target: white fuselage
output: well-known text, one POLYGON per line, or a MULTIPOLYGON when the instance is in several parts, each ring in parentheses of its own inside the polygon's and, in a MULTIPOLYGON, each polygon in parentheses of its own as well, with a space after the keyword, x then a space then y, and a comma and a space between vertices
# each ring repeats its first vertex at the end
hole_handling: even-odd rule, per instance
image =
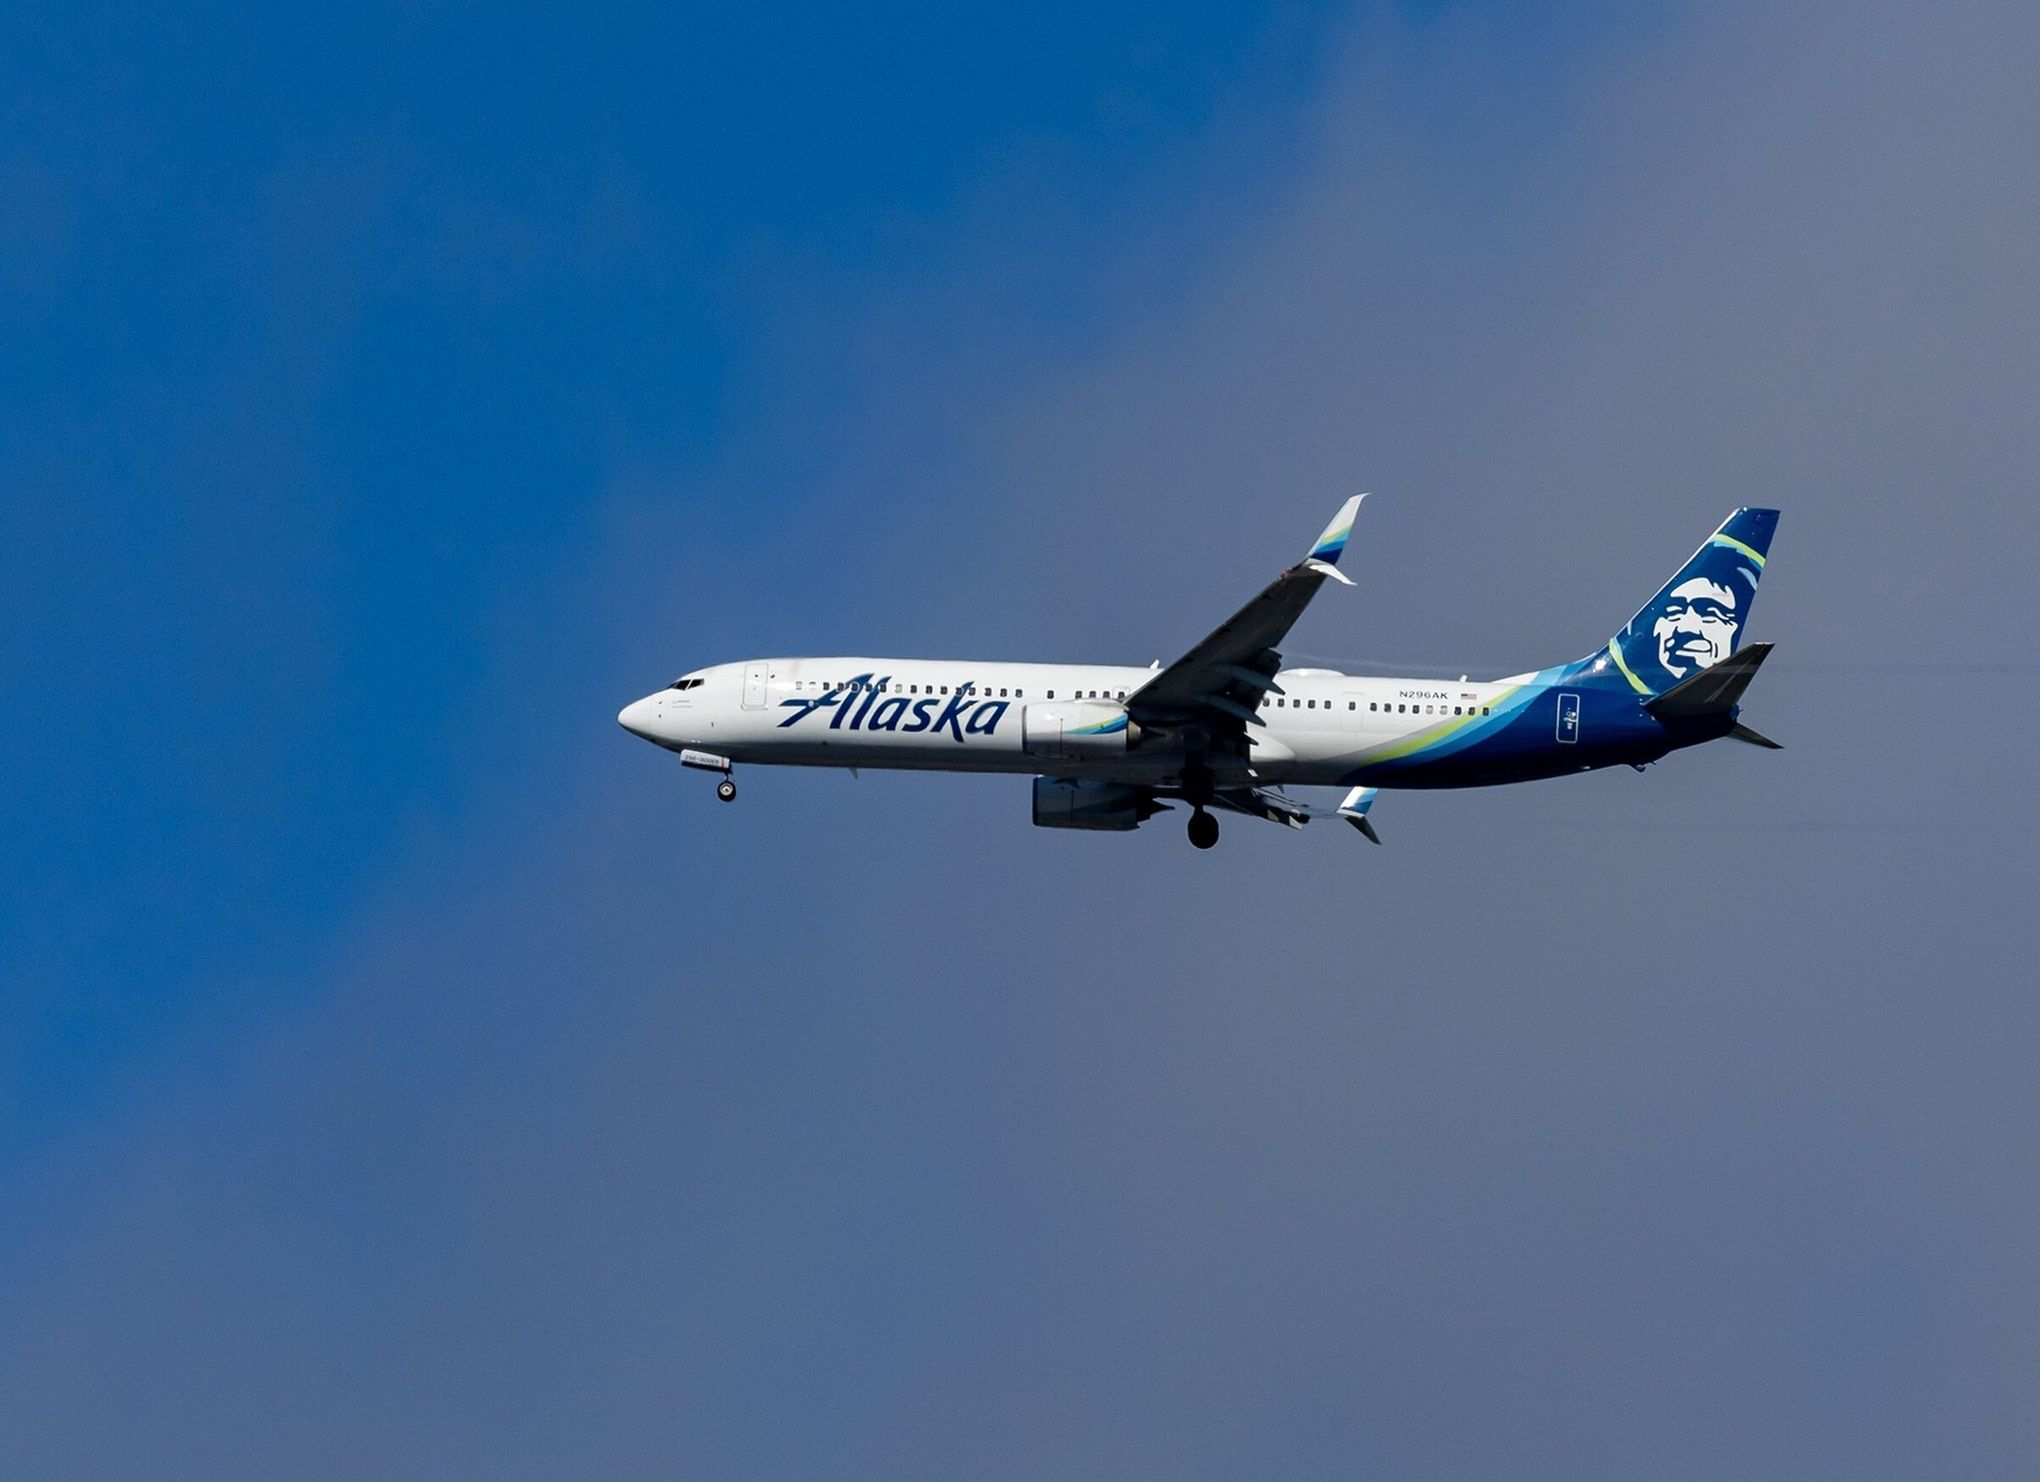
MULTIPOLYGON (((1133 667, 844 657, 771 659, 702 668, 627 707, 619 718, 627 728, 668 748, 748 763, 1045 774, 1155 783, 1175 775, 1183 759, 1178 746, 1142 747, 1138 733, 1121 739, 1122 750, 1072 748, 1050 755, 1028 744, 1028 706, 1040 717, 1081 704, 1086 715, 1110 718, 1156 671, 1133 667)), ((1495 683, 1359 677, 1309 668, 1283 670, 1255 713, 1263 724, 1250 726, 1251 758, 1230 768, 1244 781, 1328 786, 1403 740, 1449 725, 1454 715, 1475 715, 1519 681, 1495 683)))

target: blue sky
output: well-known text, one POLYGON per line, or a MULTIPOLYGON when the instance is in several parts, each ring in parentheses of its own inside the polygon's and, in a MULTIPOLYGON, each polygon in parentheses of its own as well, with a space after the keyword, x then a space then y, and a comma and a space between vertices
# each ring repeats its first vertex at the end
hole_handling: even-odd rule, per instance
MULTIPOLYGON (((521 711, 479 756, 464 730, 482 684, 510 670, 489 626, 563 591, 591 550, 606 494, 628 470, 669 481, 714 467, 789 395, 831 418, 833 350, 799 326, 939 264, 983 180, 1021 170, 1040 180, 1051 227, 1016 222, 1020 241, 1083 254, 1114 199, 1226 109, 1274 109, 1276 128, 1307 92, 1324 23, 1306 8, 1253 20, 1226 7, 1130 9, 1104 21, 1046 7, 1006 19, 644 12, 595 19, 451 6, 327 18, 275 12, 88 13, 9 25, 10 177, 24 206, 11 247, 9 687, 21 725, 10 729, 6 945, 24 984, 7 1083, 18 1126, 92 1111, 112 1063, 149 1049, 224 986, 301 958, 362 903, 412 819, 465 820, 474 773, 550 717, 521 711), (123 695, 113 725, 79 694, 123 695)), ((790 448, 779 471, 742 491, 747 515, 795 519, 803 452, 790 448)), ((1041 316, 1046 335, 1078 333, 1085 305, 1065 298, 1041 316)))
POLYGON ((2020 922, 2035 884, 2026 656, 1977 639, 2020 631, 2033 523, 2039 215, 2024 10, 1510 7, 1040 9, 991 20, 901 12, 528 13, 446 6, 310 18, 260 9, 0 16, 0 681, 11 712, 0 767, 0 1436, 37 1475, 1479 1475, 2016 1474, 2040 1448, 2031 1067, 2040 1039, 2020 922), (999 780, 751 772, 736 808, 614 726, 617 705, 692 665, 765 652, 948 652, 1147 663, 1201 636, 1361 487, 1373 488, 1348 559, 1362 583, 1312 610, 1293 655, 1430 672, 1508 673, 1590 651, 1736 503, 1785 509, 1753 635, 1780 643, 1751 701, 1784 753, 1717 747, 1620 776, 1379 803, 1386 846, 1237 825, 1207 858, 1168 828, 1102 840, 1029 829, 1024 793, 999 780))

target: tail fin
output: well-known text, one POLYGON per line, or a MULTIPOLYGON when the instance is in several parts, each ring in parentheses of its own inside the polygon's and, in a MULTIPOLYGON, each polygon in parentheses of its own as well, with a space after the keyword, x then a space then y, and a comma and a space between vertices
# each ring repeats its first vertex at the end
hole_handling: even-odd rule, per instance
POLYGON ((1640 695, 1655 697, 1732 655, 1739 646, 1780 513, 1775 509, 1745 508, 1735 511, 1663 587, 1609 643, 1608 654, 1627 683, 1640 695))

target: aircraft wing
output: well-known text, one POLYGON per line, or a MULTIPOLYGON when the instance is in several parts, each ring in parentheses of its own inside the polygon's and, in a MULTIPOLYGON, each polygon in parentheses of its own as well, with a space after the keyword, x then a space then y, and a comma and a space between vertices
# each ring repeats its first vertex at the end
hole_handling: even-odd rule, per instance
POLYGON ((1308 808, 1272 789, 1253 788, 1219 789, 1211 798, 1212 806, 1282 824, 1292 828, 1303 828, 1312 815, 1308 808))
POLYGON ((1279 645, 1327 577, 1351 586, 1352 582, 1337 567, 1365 493, 1348 499, 1302 561, 1281 573, 1268 587, 1176 662, 1162 669, 1128 699, 1129 716, 1142 727, 1178 729, 1195 726, 1212 736, 1243 741, 1246 726, 1263 724, 1255 711, 1266 691, 1282 692, 1272 681, 1280 666, 1279 645))
POLYGON ((1350 824, 1377 846, 1381 841, 1368 816, 1378 790, 1371 787, 1355 787, 1348 792, 1336 808, 1328 808, 1294 800, 1274 788, 1219 789, 1212 797, 1212 806, 1300 829, 1313 819, 1340 819, 1350 824))

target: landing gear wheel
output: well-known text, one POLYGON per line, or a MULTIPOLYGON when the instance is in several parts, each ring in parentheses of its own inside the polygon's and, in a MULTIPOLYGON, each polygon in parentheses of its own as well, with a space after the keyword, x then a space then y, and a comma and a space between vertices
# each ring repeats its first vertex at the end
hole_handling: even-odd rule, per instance
POLYGON ((726 803, 733 801, 736 796, 736 786, 730 778, 726 777, 717 784, 716 794, 719 799, 726 803))
POLYGON ((1218 819, 1199 808, 1188 822, 1188 836, 1191 843, 1200 850, 1208 850, 1216 844, 1219 836, 1218 819))

